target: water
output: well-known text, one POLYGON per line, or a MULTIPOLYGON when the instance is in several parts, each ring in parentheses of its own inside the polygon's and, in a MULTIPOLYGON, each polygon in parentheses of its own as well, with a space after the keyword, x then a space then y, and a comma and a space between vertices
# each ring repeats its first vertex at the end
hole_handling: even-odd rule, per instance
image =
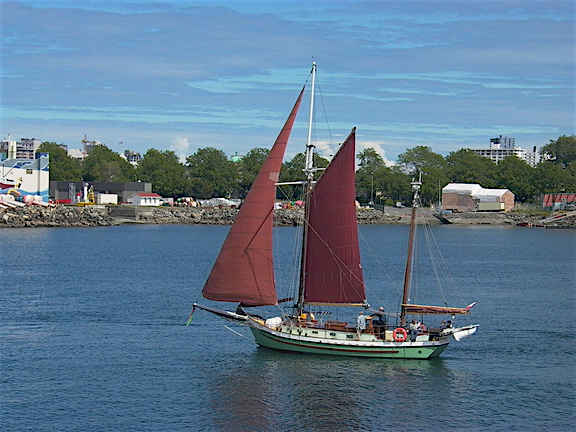
MULTIPOLYGON (((0 423, 2 431, 344 431, 367 430, 440 431, 562 431, 576 428, 575 267, 576 231, 507 227, 434 227, 436 238, 465 300, 479 300, 472 317, 458 318, 458 323, 480 323, 480 330, 467 340, 452 343, 439 360, 417 361, 340 358, 280 353, 257 348, 247 331, 197 310, 189 327, 184 326, 192 302, 201 300, 200 290, 229 227, 217 226, 144 225, 101 228, 0 229, 1 271, 0 423)), ((361 226, 361 235, 366 239, 364 265, 373 306, 393 306, 402 274, 407 226, 361 226), (389 269, 386 276, 375 268, 380 264, 389 269)), ((290 266, 287 257, 295 229, 279 229, 280 261, 290 266)), ((278 278, 283 285, 290 270, 279 269, 278 278)))

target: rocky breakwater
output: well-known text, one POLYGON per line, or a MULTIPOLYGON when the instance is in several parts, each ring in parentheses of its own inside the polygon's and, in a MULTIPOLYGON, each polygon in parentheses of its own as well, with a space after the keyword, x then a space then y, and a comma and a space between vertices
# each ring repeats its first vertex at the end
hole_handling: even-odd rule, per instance
MULTIPOLYGON (((156 208, 141 209, 135 214, 133 222, 138 223, 173 224, 200 224, 223 225, 231 225, 234 221, 239 209, 227 208, 193 208, 171 207, 160 207, 156 208)), ((302 219, 303 215, 303 211, 299 209, 291 210, 281 209, 274 212, 275 224, 282 226, 296 226, 302 219)), ((129 222, 126 219, 122 222, 129 222)))
POLYGON ((107 226, 116 225, 114 219, 110 216, 108 211, 105 207, 97 206, 78 207, 66 206, 46 207, 33 205, 35 206, 28 206, 4 209, 0 214, 0 227, 12 228, 31 227, 84 227, 107 226))
MULTIPOLYGON (((206 209, 194 208, 164 207, 140 210, 136 218, 135 222, 144 223, 171 224, 169 223, 192 224, 208 224, 225 225, 232 224, 237 214, 238 210, 225 208, 220 209, 216 208, 206 209)), ((410 213, 392 215, 382 211, 376 210, 358 210, 358 224, 410 224, 410 213)), ((278 209, 274 211, 274 218, 276 226, 296 226, 300 224, 304 215, 302 209, 278 209)), ((430 216, 430 222, 436 224, 440 222, 436 219, 430 216)))
POLYGON ((560 218, 556 220, 550 221, 548 215, 542 214, 532 214, 517 212, 504 213, 496 212, 470 212, 466 213, 456 213, 442 214, 442 217, 449 223, 457 225, 511 225, 515 226, 519 224, 523 224, 533 227, 558 228, 576 228, 576 218, 574 215, 560 218))
MULTIPOLYGON (((193 208, 173 207, 87 206, 83 207, 69 206, 43 207, 44 206, 30 206, 0 209, 0 228, 41 227, 92 227, 128 224, 197 224, 228 225, 232 224, 239 210, 230 208, 193 208)), ((452 213, 443 215, 445 223, 464 225, 515 225, 522 222, 528 222, 533 226, 540 226, 539 221, 543 219, 542 215, 528 215, 521 213, 452 213)), ((387 211, 368 209, 358 209, 358 224, 410 224, 410 209, 391 209, 387 211)), ((279 226, 297 226, 303 218, 303 209, 279 209, 274 212, 275 223, 279 226)), ((576 228, 576 217, 572 216, 554 222, 546 227, 567 228, 576 228)), ((439 224, 441 223, 428 209, 422 209, 429 224, 439 224)))

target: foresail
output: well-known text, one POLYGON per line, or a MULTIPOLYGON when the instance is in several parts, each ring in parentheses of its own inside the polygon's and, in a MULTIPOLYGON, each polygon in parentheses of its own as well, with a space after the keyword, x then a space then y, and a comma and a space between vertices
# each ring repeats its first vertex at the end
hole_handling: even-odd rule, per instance
POLYGON ((204 298, 218 301, 239 302, 247 306, 276 305, 277 301, 274 279, 273 252, 272 245, 273 211, 276 194, 276 187, 285 150, 304 90, 303 88, 293 108, 293 109, 269 154, 258 174, 246 198, 237 215, 202 291, 204 298))
POLYGON ((304 302, 308 304, 333 304, 342 305, 361 304, 365 302, 365 289, 359 251, 356 207, 355 170, 355 128, 351 133, 332 160, 329 166, 318 181, 310 196, 308 219, 308 232, 305 263, 304 288, 304 302))

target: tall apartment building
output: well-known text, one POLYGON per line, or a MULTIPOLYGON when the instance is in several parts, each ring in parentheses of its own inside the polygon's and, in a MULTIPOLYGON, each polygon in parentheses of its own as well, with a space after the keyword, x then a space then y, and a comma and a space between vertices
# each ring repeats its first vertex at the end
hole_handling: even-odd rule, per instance
POLYGON ((41 144, 41 140, 24 138, 19 141, 12 141, 8 135, 8 138, 0 140, 0 158, 4 159, 8 158, 13 159, 29 159, 34 160, 36 157, 36 152, 41 144))
POLYGON ((490 139, 490 147, 487 149, 472 149, 475 153, 483 157, 490 159, 496 164, 508 156, 515 156, 525 161, 530 166, 534 167, 540 162, 540 156, 535 147, 534 146, 532 153, 515 145, 515 139, 500 135, 499 137, 490 139))

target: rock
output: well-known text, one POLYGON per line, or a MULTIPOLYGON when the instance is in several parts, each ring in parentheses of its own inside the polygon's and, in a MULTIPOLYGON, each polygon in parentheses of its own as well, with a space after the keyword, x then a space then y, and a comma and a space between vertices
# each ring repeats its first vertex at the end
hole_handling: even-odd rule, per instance
MULTIPOLYGON (((108 226, 130 223, 169 224, 203 224, 226 225, 232 224, 239 209, 225 208, 213 208, 155 207, 137 208, 129 206, 112 206, 108 207, 96 206, 77 207, 73 206, 61 206, 42 208, 34 206, 0 210, 0 227, 66 227, 81 226, 85 227, 108 226), (119 215, 114 218, 111 214, 119 215)), ((515 225, 520 222, 527 222, 538 226, 538 221, 544 218, 540 215, 529 215, 518 213, 489 213, 472 212, 444 214, 446 220, 454 224, 469 225, 515 225)), ((410 224, 410 209, 383 211, 371 209, 362 209, 357 212, 359 224, 410 224)), ((274 212, 275 223, 280 226, 295 226, 301 223, 303 216, 303 209, 279 209, 274 212)), ((568 217, 555 221, 555 228, 576 228, 576 217, 568 217)), ((428 223, 433 224, 440 223, 427 209, 423 209, 428 223)))

